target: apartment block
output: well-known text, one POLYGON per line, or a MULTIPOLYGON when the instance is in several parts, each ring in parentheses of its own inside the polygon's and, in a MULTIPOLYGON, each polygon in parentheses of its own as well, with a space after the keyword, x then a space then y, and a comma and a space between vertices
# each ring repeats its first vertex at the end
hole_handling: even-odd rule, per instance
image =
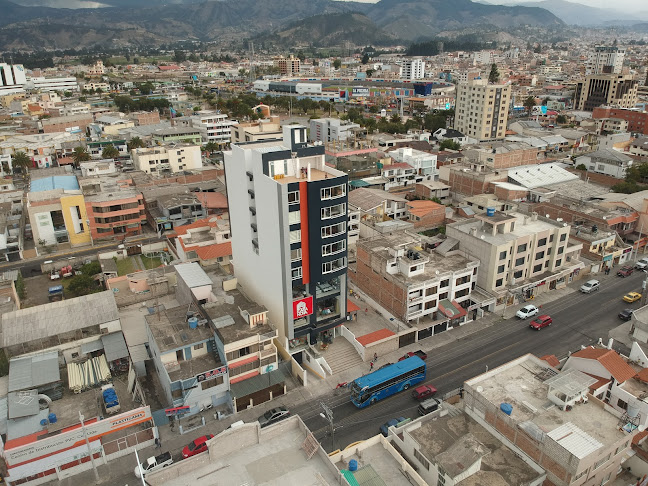
POLYGON ((231 126, 237 123, 228 119, 227 115, 208 110, 200 110, 198 114, 188 118, 187 120, 178 119, 178 124, 190 125, 201 130, 203 144, 213 142, 221 146, 225 146, 231 142, 231 126))
POLYGON ((609 105, 619 108, 634 108, 638 101, 638 82, 632 75, 610 74, 598 74, 586 76, 585 81, 578 82, 576 88, 574 96, 574 108, 578 110, 588 111, 592 111, 596 108, 603 105, 609 105))
POLYGON ((142 225, 146 223, 146 216, 143 197, 140 191, 130 187, 121 186, 116 177, 103 176, 105 177, 89 177, 79 180, 81 188, 84 195, 86 214, 92 241, 106 240, 115 241, 130 236, 141 234, 142 225))
POLYGON ((529 216, 516 213, 503 213, 488 209, 486 214, 477 215, 471 219, 447 225, 445 235, 460 242, 460 248, 481 263, 477 284, 489 292, 498 296, 498 303, 527 299, 544 292, 564 287, 573 279, 574 273, 585 265, 578 259, 583 245, 569 243, 570 226, 547 219, 538 217, 535 213, 529 216))
POLYGON ((61 116, 43 119, 41 122, 42 123, 43 133, 65 132, 80 133, 85 133, 87 127, 94 122, 92 115, 89 113, 80 113, 71 115, 61 116))
POLYGON ((353 139, 355 131, 365 132, 358 124, 347 121, 334 118, 310 119, 310 127, 309 140, 312 142, 322 142, 341 141, 353 139))
POLYGON ((593 396, 589 391, 598 379, 575 369, 558 371, 546 362, 532 355, 525 355, 464 382, 464 409, 469 416, 506 444, 519 456, 540 466, 546 471, 548 481, 557 486, 605 484, 615 479, 626 459, 637 430, 624 419, 624 415, 593 396))
POLYGON ((418 79, 425 79, 425 61, 418 59, 413 59, 411 60, 406 60, 402 63, 401 68, 401 79, 413 80, 418 79))
POLYGON ((176 143, 187 143, 200 146, 202 142, 202 137, 201 132, 198 128, 180 127, 171 127, 167 128, 154 130, 151 134, 152 142, 157 145, 175 142, 176 143))
POLYGON ((625 55, 625 49, 614 46, 597 46, 589 53, 586 68, 586 74, 621 74, 622 72, 625 55))
POLYGON ((232 143, 251 142, 282 138, 282 132, 279 116, 271 116, 267 119, 244 123, 235 124, 231 128, 231 139, 232 143))
POLYGON ((275 59, 274 63, 279 69, 281 76, 289 76, 298 75, 300 71, 300 60, 292 55, 287 58, 281 57, 275 59))
POLYGON ((480 306, 471 300, 471 293, 476 287, 479 261, 465 257, 462 253, 456 251, 443 254, 433 251, 431 241, 420 235, 404 232, 397 232, 392 234, 360 239, 356 245, 357 262, 354 280, 359 288, 395 316, 406 322, 415 323, 419 330, 419 339, 440 333, 474 319, 472 311, 480 306))
POLYGON ((160 175, 170 174, 202 167, 202 156, 200 146, 189 144, 180 143, 148 148, 137 148, 132 151, 132 157, 135 168, 149 174, 160 175))
POLYGON ((619 108, 608 106, 600 106, 593 109, 592 116, 596 120, 613 118, 626 120, 628 123, 626 131, 648 135, 648 112, 642 111, 638 109, 628 108, 619 108))
POLYGON ((301 352, 300 344, 307 339, 312 343, 322 338, 322 333, 332 330, 347 319, 347 237, 348 227, 347 193, 348 175, 326 165, 324 145, 307 145, 307 128, 299 125, 285 125, 282 140, 234 144, 231 151, 225 153, 225 166, 235 269, 239 283, 248 296, 268 308, 270 317, 278 328, 281 345, 290 352, 301 352))
POLYGON ((479 79, 473 79, 463 83, 459 83, 457 87, 454 128, 465 135, 480 141, 503 139, 506 131, 511 90, 510 85, 488 84, 487 80, 479 79))

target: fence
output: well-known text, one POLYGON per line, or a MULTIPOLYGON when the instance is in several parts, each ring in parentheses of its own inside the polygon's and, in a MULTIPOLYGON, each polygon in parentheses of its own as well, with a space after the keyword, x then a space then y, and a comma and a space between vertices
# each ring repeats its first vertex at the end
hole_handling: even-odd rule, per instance
POLYGON ((130 454, 136 449, 141 449, 150 446, 154 444, 154 428, 149 428, 103 444, 105 459, 108 461, 130 454))

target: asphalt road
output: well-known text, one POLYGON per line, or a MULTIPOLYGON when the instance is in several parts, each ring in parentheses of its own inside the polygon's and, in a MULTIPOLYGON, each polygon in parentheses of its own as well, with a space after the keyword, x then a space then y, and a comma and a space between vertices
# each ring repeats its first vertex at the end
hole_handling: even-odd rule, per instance
MULTIPOLYGON (((589 345, 597 342, 600 337, 607 344, 609 330, 623 323, 616 315, 624 308, 640 308, 640 301, 630 305, 622 301, 622 296, 629 291, 641 291, 641 283, 646 274, 637 272, 627 278, 609 277, 602 280, 601 289, 593 294, 572 293, 562 299, 543 305, 540 312, 552 316, 554 323, 536 332, 528 327, 530 320, 508 319, 452 344, 433 350, 427 358, 428 371, 425 382, 438 388, 437 398, 458 388, 466 380, 527 353, 532 353, 538 356, 553 354, 560 357, 579 350, 581 345, 589 345)), ((319 401, 298 406, 290 411, 299 414, 327 451, 341 449, 354 442, 372 437, 379 432, 380 425, 392 418, 403 416, 416 419, 418 404, 407 391, 392 396, 364 409, 358 409, 351 403, 348 389, 341 389, 325 399, 334 413, 335 443, 332 444, 329 423, 319 415, 322 411, 319 401)), ((614 348, 625 353, 628 349, 615 343, 614 348)))

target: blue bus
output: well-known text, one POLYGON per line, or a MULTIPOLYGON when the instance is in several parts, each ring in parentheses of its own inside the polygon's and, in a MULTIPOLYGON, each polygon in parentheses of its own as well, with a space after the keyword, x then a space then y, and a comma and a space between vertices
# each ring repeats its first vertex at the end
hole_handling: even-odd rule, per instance
POLYGON ((351 385, 351 399, 354 405, 359 408, 363 408, 380 400, 410 387, 424 380, 426 375, 426 363, 416 355, 406 359, 393 364, 388 365, 378 370, 357 379, 351 385))

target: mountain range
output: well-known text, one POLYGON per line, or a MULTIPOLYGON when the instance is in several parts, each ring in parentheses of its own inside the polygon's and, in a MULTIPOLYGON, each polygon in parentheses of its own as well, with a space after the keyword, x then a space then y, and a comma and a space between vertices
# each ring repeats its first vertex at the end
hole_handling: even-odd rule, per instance
POLYGON ((0 0, 0 49, 69 48, 103 46, 142 46, 186 40, 215 41, 227 46, 258 35, 276 35, 287 43, 304 42, 315 45, 332 45, 346 41, 359 45, 367 45, 382 40, 392 42, 399 40, 405 43, 431 37, 442 31, 470 28, 508 29, 523 26, 561 27, 562 21, 547 10, 538 7, 485 5, 466 0, 383 0, 374 4, 325 0, 228 0, 196 2, 192 0, 179 0, 175 3, 159 0, 102 0, 94 3, 111 6, 100 8, 69 9, 48 7, 76 0, 20 0, 32 6, 19 5, 8 0, 0 0), (352 13, 359 31, 354 33, 353 24, 343 18, 352 13), (300 26, 299 21, 311 28, 300 26))

